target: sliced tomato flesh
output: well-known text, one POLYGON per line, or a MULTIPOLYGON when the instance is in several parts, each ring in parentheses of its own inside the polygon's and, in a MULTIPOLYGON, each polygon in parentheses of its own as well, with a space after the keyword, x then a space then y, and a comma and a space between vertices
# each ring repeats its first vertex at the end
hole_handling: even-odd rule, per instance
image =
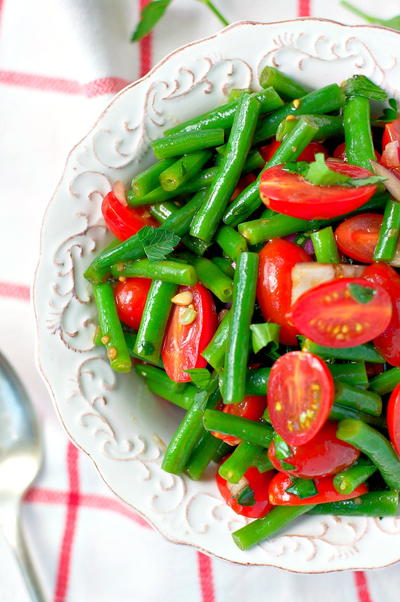
MULTIPOLYGON (((317 142, 310 142, 302 152, 297 159, 297 161, 302 161, 311 162, 315 160, 315 154, 322 153, 327 159, 328 154, 325 148, 321 143, 317 142)), ((281 146, 282 142, 275 140, 268 144, 260 147, 259 151, 265 161, 268 162, 270 161, 279 147, 281 146)))
POLYGON ((387 420, 389 435, 392 443, 398 455, 400 456, 400 384, 396 386, 396 387, 391 394, 388 404, 387 409, 387 420))
POLYGON ((101 208, 104 219, 108 228, 119 240, 123 241, 137 233, 142 227, 147 225, 155 227, 159 225, 156 221, 150 214, 146 206, 135 208, 131 208, 121 202, 112 190, 104 197, 101 208))
POLYGON ((379 234, 383 219, 382 214, 370 213, 364 213, 344 220, 337 228, 335 232, 336 241, 341 252, 351 258, 364 263, 372 263, 374 251, 378 240, 379 234))
POLYGON ((190 376, 185 370, 204 367, 208 364, 201 354, 210 341, 217 327, 217 315, 215 305, 211 294, 201 283, 190 287, 180 287, 179 292, 190 291, 193 297, 192 308, 196 315, 191 323, 187 324, 182 316, 187 308, 177 305, 173 306, 164 338, 161 356, 165 370, 170 378, 176 382, 190 382, 190 376))
MULTIPOLYGON (((223 412, 229 414, 245 418, 250 420, 257 421, 262 417, 266 407, 266 396, 246 396, 243 401, 237 404, 225 404, 222 409, 223 412)), ((230 445, 234 446, 239 444, 241 440, 235 437, 221 433, 213 432, 214 436, 224 441, 230 445)))
MULTIPOLYGON (((265 170, 261 175, 260 186, 260 196, 265 205, 275 211, 291 216, 303 219, 321 219, 339 216, 355 210, 365 204, 376 191, 376 185, 370 185, 358 187, 348 187, 335 185, 331 186, 315 186, 298 174, 285 170, 282 164, 265 170)), ((332 159, 327 161, 329 168, 339 173, 347 175, 353 178, 363 178, 372 175, 368 170, 347 163, 332 159)))
POLYGON ((245 472, 244 476, 238 484, 232 484, 227 481, 217 473, 216 478, 217 485, 220 492, 225 501, 237 514, 251 518, 260 518, 266 515, 270 511, 272 507, 269 501, 268 488, 275 471, 268 471, 261 474, 256 467, 251 467, 245 472), (245 489, 250 493, 252 498, 248 505, 242 504, 237 500, 245 489))
POLYGON ((389 324, 392 314, 392 304, 389 294, 380 286, 367 281, 363 278, 343 278, 324 283, 303 293, 292 306, 291 317, 295 326, 304 336, 321 345, 339 348, 359 345, 372 340, 383 332, 389 324))
POLYGON ((293 351, 281 356, 273 365, 269 376, 267 396, 268 406, 271 422, 278 434, 291 446, 304 445, 316 435, 327 419, 333 403, 334 393, 333 377, 323 360, 309 352, 293 351))
POLYGON ((313 482, 318 493, 309 497, 301 498, 295 494, 287 491, 293 484, 293 477, 283 473, 278 473, 272 479, 269 486, 269 500, 272 505, 283 505, 294 506, 334 502, 355 498, 368 493, 368 487, 364 484, 359 485, 351 494, 339 494, 334 487, 332 477, 327 477, 315 478, 313 482))

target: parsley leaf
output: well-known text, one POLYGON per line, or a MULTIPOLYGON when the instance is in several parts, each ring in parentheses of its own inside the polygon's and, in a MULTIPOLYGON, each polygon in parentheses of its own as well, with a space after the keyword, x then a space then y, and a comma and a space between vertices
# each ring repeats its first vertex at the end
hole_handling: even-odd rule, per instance
POLYGON ((272 323, 262 323, 260 324, 252 324, 250 328, 252 335, 252 345, 254 353, 256 353, 265 347, 269 345, 276 351, 279 346, 279 338, 280 326, 276 324, 272 323))
POLYGON ((293 452, 291 448, 284 440, 281 436, 276 433, 273 438, 275 450, 275 455, 277 459, 281 461, 293 456, 293 452))
POLYGON ((173 233, 161 228, 156 228, 149 226, 144 226, 136 235, 141 243, 147 258, 151 261, 158 261, 163 260, 172 252, 174 248, 180 241, 180 237, 173 233))
POLYGON ((295 495, 301 499, 312 497, 318 494, 318 491, 313 480, 311 479, 305 479, 297 477, 292 478, 292 483, 290 487, 286 489, 286 492, 291 493, 295 495))
POLYGON ((323 153, 317 153, 315 156, 315 162, 310 163, 307 172, 303 175, 308 181, 314 185, 322 186, 341 185, 346 184, 352 179, 347 175, 338 173, 330 169, 326 163, 325 158, 323 153))
POLYGON ((361 285, 354 283, 348 285, 349 290, 351 295, 358 303, 363 304, 368 304, 373 299, 377 292, 374 288, 367 286, 361 285))
POLYGON ((210 384, 211 376, 210 372, 205 368, 195 368, 189 369, 184 371, 189 374, 194 385, 198 388, 203 389, 207 389, 208 385, 210 384))
POLYGON ((239 494, 236 499, 236 500, 240 505, 247 506, 251 506, 255 505, 255 501, 254 492, 249 486, 246 486, 239 494))

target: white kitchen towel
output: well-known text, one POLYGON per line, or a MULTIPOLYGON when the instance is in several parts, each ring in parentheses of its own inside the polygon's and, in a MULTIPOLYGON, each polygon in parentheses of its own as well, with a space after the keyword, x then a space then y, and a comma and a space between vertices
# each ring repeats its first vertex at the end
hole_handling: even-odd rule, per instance
MULTIPOLYGON (((217 31, 221 25, 198 0, 174 0, 153 34, 139 44, 129 44, 129 37, 137 22, 142 0, 0 0, 0 156, 1 188, 0 217, 0 347, 17 369, 32 397, 44 428, 46 455, 43 471, 24 501, 24 524, 29 544, 49 602, 151 602, 161 599, 165 602, 243 602, 271 600, 275 602, 337 602, 396 602, 400 588, 400 566, 372 572, 350 572, 310 576, 290 573, 270 568, 242 567, 209 558, 191 549, 169 543, 114 497, 101 480, 88 458, 69 443, 59 423, 34 363, 33 315, 29 305, 29 289, 37 259, 39 234, 43 212, 59 178, 69 149, 85 134, 114 93, 146 71, 167 53, 178 46, 217 31)), ((229 21, 243 19, 273 21, 309 15, 327 17, 349 23, 361 22, 342 8, 337 0, 215 0, 229 21)), ((26 598, 12 559, 0 536, 0 602, 25 602, 26 598)), ((372 0, 357 0, 363 9, 388 17, 400 12, 400 0, 383 0, 378 4, 372 0)))

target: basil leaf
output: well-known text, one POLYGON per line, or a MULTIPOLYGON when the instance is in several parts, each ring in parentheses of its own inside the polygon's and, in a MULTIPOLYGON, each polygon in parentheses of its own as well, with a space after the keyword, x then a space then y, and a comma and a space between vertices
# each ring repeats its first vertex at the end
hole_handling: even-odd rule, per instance
POLYGON ((254 353, 256 353, 265 347, 269 345, 275 350, 279 347, 279 339, 280 325, 272 323, 263 323, 259 324, 252 324, 250 328, 252 335, 252 345, 254 353))
POLYGON ((350 290, 350 293, 354 300, 361 304, 367 304, 372 301, 377 292, 374 288, 353 283, 348 285, 348 289, 350 290))
POLYGON ((239 494, 236 499, 236 500, 240 505, 247 506, 251 506, 255 505, 254 491, 248 486, 246 486, 239 494))
POLYGON ((349 186, 354 187, 360 187, 364 186, 377 184, 386 180, 387 179, 381 176, 367 176, 369 177, 361 178, 351 179, 349 183, 348 182, 349 186))
POLYGON ((134 42, 138 41, 148 34, 154 27, 162 17, 172 0, 152 0, 141 10, 141 18, 134 32, 131 37, 131 41, 134 42))
POLYGON ((296 495, 299 499, 303 499, 307 498, 312 497, 318 494, 318 491, 313 480, 311 479, 305 479, 297 477, 292 478, 292 483, 290 487, 286 489, 286 492, 296 495))
POLYGON ((136 235, 142 244, 145 254, 150 261, 159 261, 164 259, 173 251, 175 246, 180 242, 180 237, 173 233, 163 229, 164 228, 156 228, 149 226, 144 226, 136 235))
POLYGON ((304 175, 305 179, 314 185, 322 186, 341 185, 349 183, 351 179, 348 175, 338 173, 330 169, 326 163, 323 153, 317 153, 315 156, 315 161, 309 164, 308 170, 304 175))
POLYGON ((293 452, 291 448, 284 440, 281 436, 275 433, 273 440, 275 448, 275 455, 277 459, 281 461, 293 456, 293 452))
POLYGON ((205 368, 196 368, 185 370, 185 372, 189 374, 194 385, 198 388, 205 390, 208 386, 210 384, 211 376, 210 372, 205 368))
POLYGON ((304 161, 300 161, 296 162, 288 162, 284 165, 284 169, 292 173, 297 173, 303 176, 307 171, 309 167, 309 163, 308 163, 304 161))
POLYGON ((344 86, 344 92, 347 97, 356 96, 363 96, 371 100, 380 101, 386 100, 387 94, 382 88, 363 75, 355 75, 348 79, 344 86))

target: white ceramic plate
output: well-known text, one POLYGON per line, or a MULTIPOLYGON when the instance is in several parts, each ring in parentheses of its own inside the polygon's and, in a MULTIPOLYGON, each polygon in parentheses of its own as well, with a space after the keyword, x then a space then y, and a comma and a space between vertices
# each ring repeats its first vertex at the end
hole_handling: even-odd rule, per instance
POLYGON ((101 349, 92 347, 95 310, 90 298, 90 289, 82 274, 94 257, 108 242, 100 210, 101 201, 114 179, 128 181, 152 162, 148 143, 161 135, 164 129, 223 103, 230 87, 257 87, 257 77, 264 65, 273 64, 313 88, 340 81, 354 74, 364 74, 382 86, 392 95, 400 95, 400 34, 384 28, 366 26, 352 27, 325 20, 305 19, 271 24, 248 22, 236 23, 214 36, 185 46, 163 60, 145 77, 129 86, 115 97, 89 133, 70 153, 62 179, 48 208, 43 225, 40 257, 34 288, 34 300, 37 322, 39 367, 48 384, 61 420, 73 441, 90 456, 109 487, 171 541, 188 544, 218 557, 245 564, 270 565, 300 572, 314 572, 385 566, 400 560, 400 519, 309 517, 302 519, 280 536, 245 552, 238 550, 229 533, 246 523, 246 519, 235 514, 223 503, 216 489, 213 477, 197 482, 167 474, 160 469, 163 451, 177 425, 180 415, 177 409, 149 393, 141 379, 134 374, 118 375, 112 372, 101 349))

